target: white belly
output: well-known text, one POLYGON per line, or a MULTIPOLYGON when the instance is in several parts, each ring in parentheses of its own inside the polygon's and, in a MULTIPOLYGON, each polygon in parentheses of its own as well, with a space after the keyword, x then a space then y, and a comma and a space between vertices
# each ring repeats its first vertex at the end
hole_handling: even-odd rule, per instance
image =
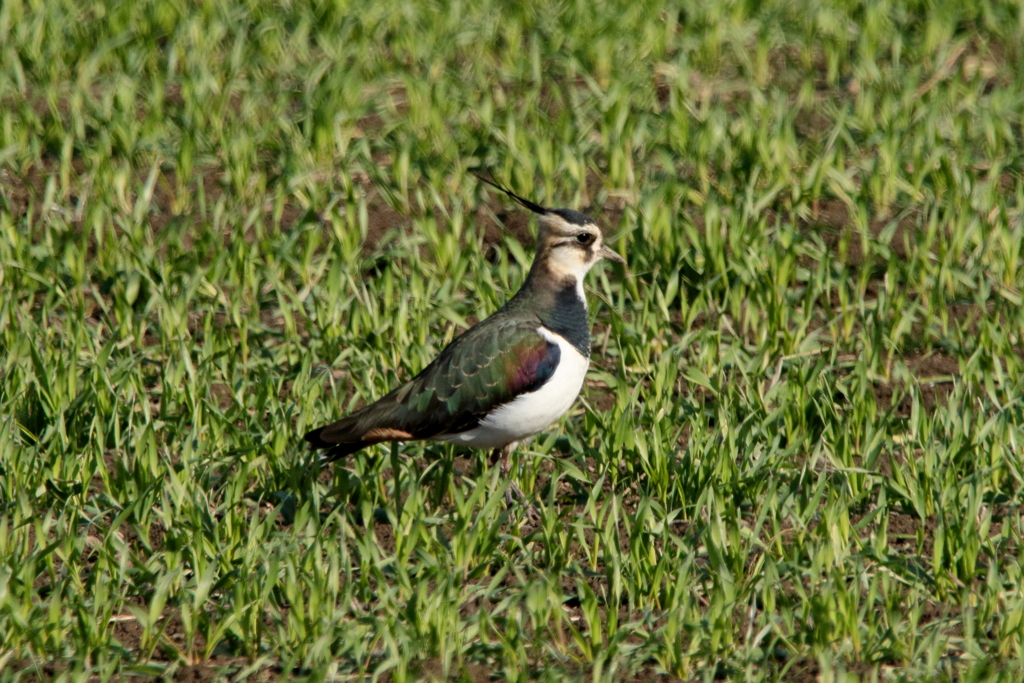
POLYGON ((530 437, 542 431, 565 413, 571 406, 579 394, 589 365, 589 359, 581 354, 572 345, 543 327, 538 327, 538 333, 550 342, 558 344, 560 351, 560 360, 551 378, 538 390, 520 395, 508 403, 501 406, 485 417, 476 428, 462 433, 438 436, 437 439, 483 449, 492 449, 530 437))

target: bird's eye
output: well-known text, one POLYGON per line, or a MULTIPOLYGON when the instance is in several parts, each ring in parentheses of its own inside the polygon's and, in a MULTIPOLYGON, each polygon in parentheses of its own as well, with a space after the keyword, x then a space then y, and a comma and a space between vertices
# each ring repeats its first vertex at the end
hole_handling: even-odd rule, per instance
POLYGON ((576 236, 577 242, 582 245, 589 245, 594 240, 594 236, 589 233, 581 233, 576 236))

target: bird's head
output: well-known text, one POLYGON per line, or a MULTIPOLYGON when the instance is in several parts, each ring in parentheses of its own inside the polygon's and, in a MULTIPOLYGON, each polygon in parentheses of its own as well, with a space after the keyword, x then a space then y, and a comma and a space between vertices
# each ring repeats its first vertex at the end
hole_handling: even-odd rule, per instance
POLYGON ((537 214, 539 226, 535 267, 542 264, 550 274, 558 279, 572 278, 580 282, 592 266, 602 259, 610 259, 625 265, 624 258, 603 244, 603 235, 594 220, 585 214, 569 209, 555 209, 544 207, 521 197, 488 179, 478 176, 482 180, 507 194, 518 203, 537 214))
POLYGON ((604 245, 602 232, 590 216, 568 209, 550 209, 539 217, 540 230, 538 234, 537 251, 537 261, 543 259, 549 271, 557 277, 571 276, 581 280, 594 264, 605 258, 625 264, 624 258, 604 245))

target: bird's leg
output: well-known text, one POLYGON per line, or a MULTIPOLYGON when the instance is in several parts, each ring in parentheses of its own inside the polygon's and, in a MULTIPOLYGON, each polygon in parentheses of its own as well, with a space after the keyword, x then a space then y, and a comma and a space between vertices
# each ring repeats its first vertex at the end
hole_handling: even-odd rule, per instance
POLYGON ((503 477, 508 476, 511 470, 511 465, 510 458, 511 454, 517 446, 519 442, 511 442, 500 449, 501 455, 501 473, 503 477))
MULTIPOLYGON (((491 462, 493 466, 500 458, 501 466, 500 473, 503 479, 509 477, 511 470, 510 456, 518 444, 518 442, 513 442, 501 447, 493 450, 491 456, 491 462)), ((506 493, 506 503, 510 506, 515 499, 521 500, 525 499, 525 495, 521 490, 516 480, 512 478, 509 488, 506 493)))
POLYGON ((396 509, 396 522, 400 524, 403 510, 403 503, 401 497, 400 472, 400 459, 399 442, 395 441, 391 443, 391 459, 395 501, 396 509))
MULTIPOLYGON (((492 451, 490 459, 492 466, 500 460, 500 473, 503 478, 510 477, 510 483, 505 495, 506 505, 511 507, 516 500, 525 501, 526 497, 519 486, 515 478, 511 476, 511 466, 510 457, 519 442, 513 442, 492 451)), ((539 510, 532 503, 524 502, 527 518, 538 524, 541 517, 539 510)))

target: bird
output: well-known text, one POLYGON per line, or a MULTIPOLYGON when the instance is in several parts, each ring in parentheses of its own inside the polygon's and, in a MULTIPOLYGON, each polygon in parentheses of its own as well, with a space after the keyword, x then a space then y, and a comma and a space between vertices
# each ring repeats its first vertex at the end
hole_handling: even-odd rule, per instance
MULTIPOLYGON (((603 234, 591 216, 568 208, 547 208, 520 196, 495 181, 476 176, 537 215, 538 231, 535 256, 522 287, 499 309, 452 340, 435 359, 414 376, 379 399, 334 422, 312 430, 303 436, 312 450, 324 450, 323 460, 338 460, 376 443, 418 440, 442 441, 490 451, 492 465, 500 459, 502 476, 509 475, 509 459, 516 446, 546 429, 571 407, 580 393, 589 365, 591 350, 590 330, 583 278, 597 262, 606 259, 626 265, 626 259, 603 244, 603 234)), ((520 498, 524 496, 513 478, 509 490, 520 498)))

